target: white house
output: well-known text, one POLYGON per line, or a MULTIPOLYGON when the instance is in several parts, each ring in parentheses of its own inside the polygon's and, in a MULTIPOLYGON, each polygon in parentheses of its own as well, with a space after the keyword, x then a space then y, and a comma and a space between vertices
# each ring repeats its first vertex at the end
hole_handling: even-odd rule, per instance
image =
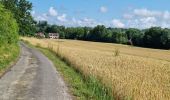
POLYGON ((59 33, 50 33, 48 34, 50 39, 59 39, 59 33))

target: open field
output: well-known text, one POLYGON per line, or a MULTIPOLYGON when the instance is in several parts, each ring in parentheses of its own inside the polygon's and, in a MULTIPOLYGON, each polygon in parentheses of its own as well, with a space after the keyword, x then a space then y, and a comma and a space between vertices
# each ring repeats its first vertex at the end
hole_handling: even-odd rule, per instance
POLYGON ((89 42, 73 40, 55 40, 45 39, 25 38, 21 38, 28 41, 34 45, 38 45, 42 47, 49 48, 53 49, 56 52, 62 57, 63 57, 73 65, 77 69, 85 75, 92 75, 96 77, 106 86, 111 88, 115 97, 120 99, 124 99, 147 100, 170 100, 170 51, 166 50, 147 49, 121 45, 116 44, 102 43, 89 42), (116 57, 115 53, 118 53, 116 57))

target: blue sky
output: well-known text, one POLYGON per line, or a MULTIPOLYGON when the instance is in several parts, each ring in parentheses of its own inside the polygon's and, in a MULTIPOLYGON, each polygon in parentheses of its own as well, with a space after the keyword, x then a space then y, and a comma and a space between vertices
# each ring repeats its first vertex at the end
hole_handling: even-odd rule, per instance
POLYGON ((32 14, 36 20, 45 20, 52 24, 55 24, 69 26, 91 26, 91 27, 102 24, 107 26, 108 27, 122 27, 126 28, 128 27, 143 28, 147 28, 153 26, 170 27, 170 5, 169 7, 170 1, 168 0, 28 0, 33 3, 33 9, 32 14))

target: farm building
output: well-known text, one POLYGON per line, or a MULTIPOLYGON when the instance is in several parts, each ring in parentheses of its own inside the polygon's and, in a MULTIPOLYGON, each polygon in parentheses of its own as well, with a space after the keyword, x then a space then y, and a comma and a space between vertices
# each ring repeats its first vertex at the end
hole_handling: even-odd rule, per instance
POLYGON ((40 33, 36 33, 35 36, 41 38, 45 38, 45 36, 43 32, 38 32, 40 33))
POLYGON ((54 39, 59 39, 59 33, 49 33, 48 36, 49 34, 49 38, 54 39))

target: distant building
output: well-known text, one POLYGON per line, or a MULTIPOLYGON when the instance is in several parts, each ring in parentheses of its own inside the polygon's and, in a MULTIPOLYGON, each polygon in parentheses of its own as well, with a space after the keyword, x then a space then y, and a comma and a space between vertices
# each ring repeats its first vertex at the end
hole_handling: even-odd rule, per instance
POLYGON ((36 33, 35 36, 39 38, 45 38, 45 36, 43 32, 38 32, 40 33, 36 33))
POLYGON ((50 39, 59 39, 59 33, 50 33, 48 34, 50 39))

